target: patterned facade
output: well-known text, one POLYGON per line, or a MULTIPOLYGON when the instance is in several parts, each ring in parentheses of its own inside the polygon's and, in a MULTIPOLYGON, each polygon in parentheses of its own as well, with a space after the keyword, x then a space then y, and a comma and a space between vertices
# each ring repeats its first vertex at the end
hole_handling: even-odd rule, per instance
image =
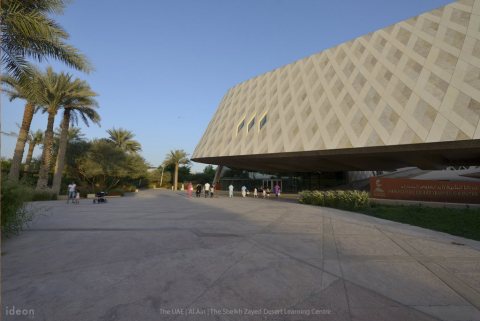
POLYGON ((409 144, 418 144, 420 150, 424 143, 451 142, 480 139, 480 0, 461 0, 350 41, 241 83, 230 89, 223 98, 213 118, 196 148, 192 158, 202 161, 214 158, 246 155, 351 149, 409 144))

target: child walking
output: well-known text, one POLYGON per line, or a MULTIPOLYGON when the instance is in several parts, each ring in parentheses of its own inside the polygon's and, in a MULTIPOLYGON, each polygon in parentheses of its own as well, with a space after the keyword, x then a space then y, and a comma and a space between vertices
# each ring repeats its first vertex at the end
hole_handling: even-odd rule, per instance
POLYGON ((77 204, 79 204, 80 198, 80 192, 77 188, 74 202, 77 204))

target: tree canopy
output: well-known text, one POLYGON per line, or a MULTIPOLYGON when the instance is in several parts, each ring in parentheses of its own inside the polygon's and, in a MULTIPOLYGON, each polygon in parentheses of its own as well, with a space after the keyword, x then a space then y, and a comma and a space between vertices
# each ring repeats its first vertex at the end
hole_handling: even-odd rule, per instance
POLYGON ((123 150, 104 139, 92 141, 90 146, 87 152, 76 164, 79 176, 89 184, 93 190, 108 190, 119 184, 122 180, 129 179, 138 179, 143 177, 147 177, 147 172, 148 166, 143 158, 136 154, 131 154, 127 153, 123 150))

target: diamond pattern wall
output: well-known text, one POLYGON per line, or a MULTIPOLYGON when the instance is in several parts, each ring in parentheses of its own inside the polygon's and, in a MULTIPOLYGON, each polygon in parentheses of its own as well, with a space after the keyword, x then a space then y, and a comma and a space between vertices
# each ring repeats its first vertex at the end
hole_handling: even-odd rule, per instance
POLYGON ((229 90, 224 97, 193 154, 193 158, 352 148, 475 139, 480 139, 480 0, 461 0, 451 4, 358 38, 241 83, 229 90))

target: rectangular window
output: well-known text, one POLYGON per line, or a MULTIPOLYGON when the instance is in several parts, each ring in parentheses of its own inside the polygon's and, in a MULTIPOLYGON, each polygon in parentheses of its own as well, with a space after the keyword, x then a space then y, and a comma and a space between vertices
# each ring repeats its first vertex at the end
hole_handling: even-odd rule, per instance
POLYGON ((253 118, 248 125, 248 132, 250 132, 250 131, 253 127, 255 123, 255 118, 253 118))
POLYGON ((267 115, 264 115, 260 122, 259 127, 261 129, 264 127, 267 121, 267 115))
POLYGON ((244 126, 245 124, 245 120, 241 120, 243 121, 238 125, 237 130, 237 134, 239 133, 244 126))

